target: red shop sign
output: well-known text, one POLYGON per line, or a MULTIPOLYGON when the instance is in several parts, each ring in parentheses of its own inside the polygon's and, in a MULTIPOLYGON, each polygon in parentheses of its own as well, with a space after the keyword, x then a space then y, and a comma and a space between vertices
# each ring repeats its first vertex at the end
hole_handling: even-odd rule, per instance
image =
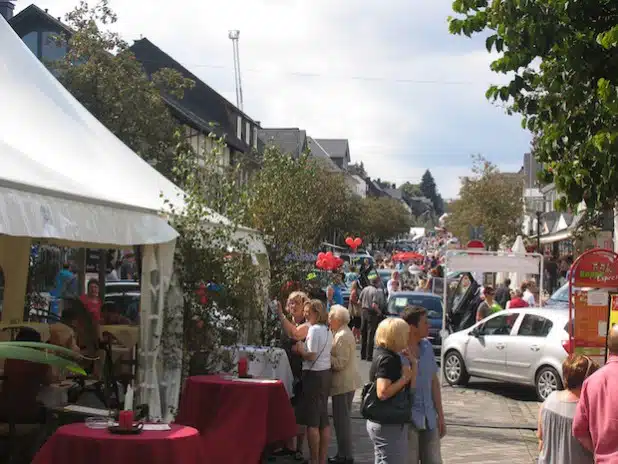
POLYGON ((472 249, 482 249, 484 250, 486 248, 484 242, 483 242, 479 240, 472 240, 468 242, 466 247, 472 249))
POLYGON ((571 282, 574 287, 611 288, 618 288, 618 255, 611 250, 599 249, 593 249, 582 254, 573 264, 570 269, 571 282))

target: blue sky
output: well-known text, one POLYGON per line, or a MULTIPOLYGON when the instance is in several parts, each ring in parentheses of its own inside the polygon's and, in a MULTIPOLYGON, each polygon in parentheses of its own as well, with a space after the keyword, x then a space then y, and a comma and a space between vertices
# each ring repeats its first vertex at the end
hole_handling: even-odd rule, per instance
MULTIPOLYGON (((518 170, 531 137, 520 128, 520 120, 489 103, 484 96, 488 84, 505 82, 504 76, 495 75, 488 69, 492 57, 485 51, 484 40, 450 36, 445 18, 451 13, 451 0, 412 1, 407 0, 228 0, 214 3, 183 0, 111 0, 111 6, 119 15, 118 29, 127 40, 147 37, 231 101, 235 101, 232 50, 227 34, 230 29, 240 29, 240 49, 245 111, 265 127, 300 127, 316 138, 349 138, 353 161, 363 161, 370 175, 401 184, 406 181, 417 182, 425 169, 431 169, 444 198, 457 196, 460 176, 469 174, 472 154, 480 153, 506 171, 518 170)), ((55 16, 63 16, 78 0, 40 0, 35 3, 55 16)), ((24 8, 31 2, 19 0, 17 10, 24 8)))

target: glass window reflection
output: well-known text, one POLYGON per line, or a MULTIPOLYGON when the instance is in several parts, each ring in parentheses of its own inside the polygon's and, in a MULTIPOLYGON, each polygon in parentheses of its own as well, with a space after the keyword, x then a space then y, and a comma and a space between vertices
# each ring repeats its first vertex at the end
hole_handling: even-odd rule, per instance
POLYGON ((65 56, 66 52, 66 44, 58 42, 58 33, 46 31, 42 33, 42 51, 41 56, 43 60, 51 61, 55 61, 61 59, 65 56))
POLYGON ((38 32, 34 31, 29 33, 22 37, 22 40, 31 51, 38 57, 39 55, 39 49, 38 32))

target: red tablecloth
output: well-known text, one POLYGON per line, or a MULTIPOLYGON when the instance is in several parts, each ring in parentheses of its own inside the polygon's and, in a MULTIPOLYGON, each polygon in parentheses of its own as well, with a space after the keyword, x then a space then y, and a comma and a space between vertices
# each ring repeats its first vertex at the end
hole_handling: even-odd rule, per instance
POLYGON ((296 435, 296 420, 286 390, 281 382, 259 383, 225 379, 220 376, 195 376, 187 379, 181 400, 176 422, 196 428, 200 431, 208 463, 244 464, 257 464, 266 445, 291 438, 296 435))
POLYGON ((105 429, 89 429, 81 422, 60 427, 56 432, 44 445, 34 458, 32 464, 134 464, 138 463, 159 464, 184 463, 191 464, 201 464, 205 462, 199 432, 194 428, 177 425, 172 425, 171 431, 144 431, 138 435, 120 435, 112 434, 105 429))

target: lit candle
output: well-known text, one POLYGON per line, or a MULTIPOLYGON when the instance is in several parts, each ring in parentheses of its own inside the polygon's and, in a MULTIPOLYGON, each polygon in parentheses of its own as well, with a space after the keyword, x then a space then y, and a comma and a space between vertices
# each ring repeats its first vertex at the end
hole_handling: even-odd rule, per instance
POLYGON ((240 357, 238 363, 238 373, 239 377, 247 377, 248 373, 248 361, 246 357, 240 357))

